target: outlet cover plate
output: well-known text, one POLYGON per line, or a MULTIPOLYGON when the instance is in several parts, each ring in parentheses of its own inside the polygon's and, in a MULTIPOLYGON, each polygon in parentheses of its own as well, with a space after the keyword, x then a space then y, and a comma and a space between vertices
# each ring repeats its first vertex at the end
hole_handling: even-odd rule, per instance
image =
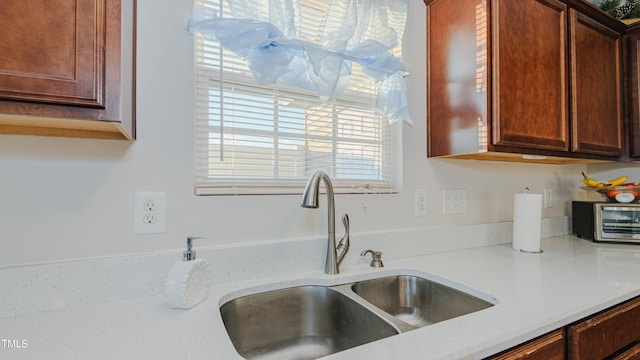
POLYGON ((416 189, 414 193, 414 207, 415 205, 414 213, 416 217, 420 216, 424 216, 428 215, 428 194, 427 189, 416 189))
POLYGON ((133 214, 134 228, 134 234, 142 234, 163 233, 165 232, 166 202, 166 193, 163 191, 139 191, 134 193, 134 210, 133 214))
POLYGON ((553 206, 553 192, 551 188, 545 188, 544 191, 544 208, 552 208, 553 206))
POLYGON ((445 189, 442 191, 443 195, 443 214, 459 214, 467 212, 467 189, 445 189))

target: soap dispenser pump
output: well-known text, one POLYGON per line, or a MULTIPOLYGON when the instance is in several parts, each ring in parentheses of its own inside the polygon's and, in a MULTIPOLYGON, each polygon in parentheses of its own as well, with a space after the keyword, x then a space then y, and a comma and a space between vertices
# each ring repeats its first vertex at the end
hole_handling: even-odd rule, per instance
POLYGON ((204 259, 196 259, 196 251, 192 250, 193 244, 193 240, 201 238, 195 237, 187 237, 187 250, 183 252, 183 261, 176 262, 172 266, 167 277, 165 288, 167 304, 170 308, 185 309, 190 309, 205 300, 208 295, 213 276, 208 262, 204 259))

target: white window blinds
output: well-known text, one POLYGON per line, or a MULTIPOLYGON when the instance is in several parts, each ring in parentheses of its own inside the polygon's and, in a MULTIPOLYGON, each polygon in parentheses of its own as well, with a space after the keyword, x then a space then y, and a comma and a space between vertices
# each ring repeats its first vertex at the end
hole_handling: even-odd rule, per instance
MULTIPOLYGON (((317 169, 323 169, 330 175, 336 192, 394 192, 398 168, 400 124, 392 125, 384 118, 376 115, 375 104, 377 98, 376 85, 362 70, 358 64, 348 67, 351 75, 345 78, 341 95, 329 100, 320 98, 317 92, 280 84, 261 84, 256 81, 245 58, 221 46, 219 42, 195 31, 196 67, 196 168, 195 191, 197 195, 228 194, 247 194, 300 193, 308 177, 317 169)), ((302 38, 314 41, 321 29, 342 24, 332 24, 325 11, 327 0, 299 0, 297 30, 302 38)), ((196 7, 210 9, 224 17, 231 17, 230 0, 196 0, 196 7)), ((255 1, 256 7, 263 1, 255 1)), ((394 51, 401 52, 399 45, 394 51)))

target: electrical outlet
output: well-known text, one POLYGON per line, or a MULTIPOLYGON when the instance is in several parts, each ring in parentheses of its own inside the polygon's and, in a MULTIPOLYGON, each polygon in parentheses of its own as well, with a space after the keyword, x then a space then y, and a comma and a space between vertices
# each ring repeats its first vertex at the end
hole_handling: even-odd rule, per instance
POLYGON ((415 216, 425 216, 428 214, 427 199, 428 199, 427 194, 427 189, 415 189, 414 196, 415 216))
POLYGON ((149 225, 149 224, 153 224, 156 222, 156 218, 155 214, 151 213, 150 213, 143 215, 143 223, 149 225))
POLYGON ((455 214, 466 213, 467 209, 467 189, 446 189, 442 191, 443 195, 443 214, 455 214))
POLYGON ((166 192, 139 191, 134 193, 134 234, 165 233, 166 202, 166 192))
POLYGON ((544 191, 544 208, 552 208, 553 206, 552 189, 550 188, 545 188, 544 191))
POLYGON ((155 200, 152 198, 145 200, 143 206, 144 210, 148 212, 152 212, 156 210, 156 205, 157 207, 155 200))

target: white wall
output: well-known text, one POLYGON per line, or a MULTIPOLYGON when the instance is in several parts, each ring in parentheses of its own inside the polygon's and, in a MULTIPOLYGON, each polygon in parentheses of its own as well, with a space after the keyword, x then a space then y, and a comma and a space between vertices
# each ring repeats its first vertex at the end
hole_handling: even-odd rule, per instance
MULTIPOLYGON (((193 42, 186 25, 192 3, 188 0, 170 1, 138 0, 138 140, 134 143, 111 141, 0 135, 0 265, 6 265, 133 253, 182 248, 185 235, 207 236, 199 246, 313 236, 324 237, 326 233, 326 209, 313 211, 299 207, 299 196, 253 196, 197 197, 193 195, 193 42), (166 234, 132 235, 133 193, 141 190, 161 190, 167 193, 167 213, 166 234)), ((543 217, 567 216, 571 198, 584 196, 580 189, 582 165, 561 166, 487 162, 431 160, 426 158, 425 121, 425 6, 421 0, 412 0, 405 38, 406 61, 412 72, 408 79, 411 109, 415 125, 403 127, 403 192, 395 195, 366 195, 367 209, 363 208, 364 195, 338 195, 336 201, 336 214, 349 212, 353 237, 362 232, 443 224, 464 224, 511 221, 512 195, 527 186, 537 194, 547 187, 554 190, 554 208, 544 209, 543 217), (441 191, 445 188, 468 188, 468 213, 459 215, 441 215, 441 191), (429 216, 416 218, 413 213, 413 191, 417 188, 429 189, 429 216)))

